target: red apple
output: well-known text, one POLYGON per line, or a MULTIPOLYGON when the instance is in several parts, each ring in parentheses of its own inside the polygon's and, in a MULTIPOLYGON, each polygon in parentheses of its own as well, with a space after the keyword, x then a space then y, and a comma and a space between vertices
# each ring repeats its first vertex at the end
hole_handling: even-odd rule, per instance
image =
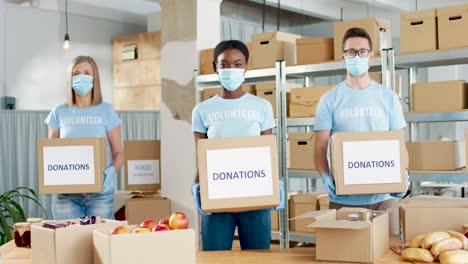
POLYGON ((171 229, 187 229, 189 224, 189 222, 185 214, 181 212, 174 212, 170 217, 169 221, 169 225, 171 229))
POLYGON ((169 225, 169 218, 167 217, 160 219, 158 223, 158 224, 162 224, 169 225))
POLYGON ((148 228, 147 228, 138 227, 134 229, 133 228, 132 233, 145 233, 150 232, 152 231, 148 228))
POLYGON ((117 226, 119 227, 115 227, 111 232, 111 234, 115 235, 118 234, 129 234, 130 232, 130 231, 127 227, 123 226, 117 226))
POLYGON ((142 221, 140 225, 139 226, 139 227, 144 228, 153 229, 157 224, 154 220, 150 219, 144 219, 146 220, 142 221))
POLYGON ((172 229, 167 225, 165 224, 159 224, 155 226, 152 230, 154 232, 164 231, 168 231, 172 229))

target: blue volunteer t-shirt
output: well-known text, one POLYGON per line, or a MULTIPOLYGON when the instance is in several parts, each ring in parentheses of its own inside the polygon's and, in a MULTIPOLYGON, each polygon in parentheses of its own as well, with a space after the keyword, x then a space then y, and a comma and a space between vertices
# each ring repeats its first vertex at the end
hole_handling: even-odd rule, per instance
MULTIPOLYGON (((395 92, 373 81, 372 81, 369 87, 363 90, 356 90, 351 88, 343 81, 333 89, 321 97, 316 113, 316 117, 314 127, 314 131, 331 130, 331 134, 339 132, 387 131, 400 129, 406 127, 406 123, 403 116, 401 104, 398 97, 395 92)), ((372 204, 384 201, 393 198, 388 194, 373 194, 371 195, 355 195, 343 197, 339 197, 336 199, 330 198, 331 202, 350 205, 357 205, 372 204)))
POLYGON ((197 105, 192 112, 192 132, 207 133, 208 138, 224 138, 228 137, 259 136, 261 132, 275 127, 275 123, 271 104, 264 99, 247 93, 238 99, 224 99, 218 95, 215 96, 197 105))
MULTIPOLYGON (((55 107, 47 117, 44 122, 59 132, 60 138, 75 138, 98 137, 106 137, 107 162, 107 167, 111 166, 113 161, 109 142, 107 137, 107 133, 117 126, 121 125, 121 121, 113 109, 112 105, 103 102, 103 103, 85 108, 79 108, 75 106, 70 107, 63 104, 55 107)), ((104 181, 108 184, 112 184, 113 188, 113 181, 104 181)))

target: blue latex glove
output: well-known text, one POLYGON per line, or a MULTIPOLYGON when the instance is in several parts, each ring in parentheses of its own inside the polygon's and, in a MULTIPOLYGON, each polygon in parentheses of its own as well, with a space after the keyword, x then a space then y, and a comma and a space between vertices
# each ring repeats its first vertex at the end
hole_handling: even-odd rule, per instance
POLYGON ((112 166, 108 167, 104 172, 104 175, 107 177, 112 176, 110 177, 114 176, 116 171, 115 170, 114 166, 112 166))
POLYGON ((279 182, 280 199, 280 203, 277 207, 270 209, 273 210, 281 210, 285 208, 286 196, 285 194, 284 181, 280 179, 279 182))
POLYGON ((194 182, 191 189, 193 198, 197 208, 198 213, 202 215, 211 215, 211 213, 203 212, 201 208, 200 188, 200 184, 198 182, 194 182))
POLYGON ((330 198, 336 199, 337 197, 336 193, 336 189, 335 185, 334 180, 330 174, 325 172, 325 173, 322 174, 322 181, 325 186, 327 190, 327 192, 330 198))
POLYGON ((395 193, 389 194, 393 197, 398 198, 404 198, 407 193, 408 189, 409 189, 409 182, 410 172, 408 171, 406 171, 406 189, 407 191, 402 193, 395 193))

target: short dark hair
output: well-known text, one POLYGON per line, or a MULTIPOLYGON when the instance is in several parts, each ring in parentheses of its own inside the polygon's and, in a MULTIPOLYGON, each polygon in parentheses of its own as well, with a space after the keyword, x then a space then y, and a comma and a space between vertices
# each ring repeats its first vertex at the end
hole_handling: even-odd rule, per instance
POLYGON ((214 50, 213 65, 214 70, 217 71, 216 64, 218 56, 222 54, 225 50, 235 49, 243 53, 247 63, 249 59, 249 51, 247 47, 242 41, 236 40, 225 40, 227 41, 222 41, 216 46, 214 50))
POLYGON ((368 33, 365 29, 357 27, 353 27, 353 28, 348 29, 344 35, 342 45, 342 49, 344 52, 346 40, 347 41, 350 38, 364 38, 368 40, 370 49, 372 52, 372 41, 369 34, 368 33))

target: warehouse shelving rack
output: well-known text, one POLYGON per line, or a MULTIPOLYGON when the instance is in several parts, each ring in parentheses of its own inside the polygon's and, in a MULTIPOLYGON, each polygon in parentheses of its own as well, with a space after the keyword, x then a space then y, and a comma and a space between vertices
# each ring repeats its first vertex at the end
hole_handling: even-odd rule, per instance
MULTIPOLYGON (((280 175, 284 179, 286 191, 288 188, 288 178, 295 178, 318 180, 320 177, 317 171, 302 171, 288 170, 286 162, 287 127, 304 127, 309 128, 313 126, 315 118, 286 118, 286 79, 304 79, 305 86, 311 86, 315 77, 341 75, 346 75, 345 65, 341 62, 336 61, 307 65, 286 66, 285 61, 276 61, 276 68, 252 70, 246 71, 246 82, 277 81, 277 131, 279 166, 280 175)), ((418 68, 468 64, 468 49, 452 50, 394 56, 392 49, 382 51, 382 57, 373 59, 370 71, 382 71, 382 79, 385 86, 395 88, 395 70, 407 70, 409 78, 409 105, 411 111, 412 96, 411 85, 416 82, 418 68)), ((406 113, 405 118, 409 126, 409 141, 415 141, 414 124, 421 123, 468 121, 468 110, 458 112, 428 113, 406 113)), ((429 172, 412 172, 410 179, 412 183, 412 192, 416 193, 421 182, 458 183, 468 183, 468 173, 464 171, 448 172, 429 172)), ((288 213, 287 202, 286 208, 280 212, 280 232, 272 232, 272 239, 280 240, 280 246, 284 248, 289 247, 289 241, 315 243, 315 236, 289 232, 288 213)), ((204 88, 219 85, 217 74, 196 76, 197 91, 201 92, 204 88)), ((200 98, 200 92, 197 97, 200 98)))

